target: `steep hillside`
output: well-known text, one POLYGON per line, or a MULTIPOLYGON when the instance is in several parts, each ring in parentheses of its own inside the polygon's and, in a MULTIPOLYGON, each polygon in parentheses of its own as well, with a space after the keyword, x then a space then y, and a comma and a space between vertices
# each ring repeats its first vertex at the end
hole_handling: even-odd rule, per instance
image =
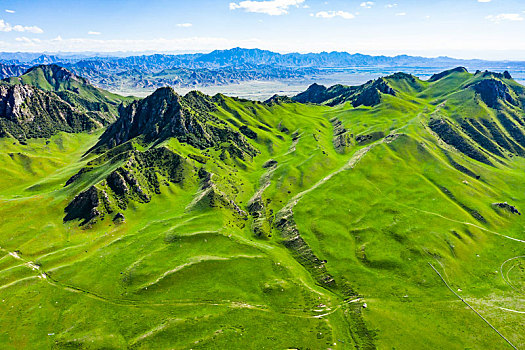
POLYGON ((13 85, 2 83, 0 85, 0 137, 10 136, 21 141, 29 138, 42 137, 48 137, 61 131, 70 132, 76 132, 89 131, 97 128, 103 126, 103 121, 77 110, 54 94, 46 92, 34 87, 26 85, 13 85))
POLYGON ((120 111, 121 117, 109 127, 95 147, 95 151, 99 152, 117 146, 134 139, 145 144, 157 144, 170 138, 176 138, 180 141, 200 149, 212 147, 224 149, 232 156, 244 159, 245 155, 254 156, 257 152, 246 140, 242 134, 231 129, 224 121, 214 117, 211 113, 217 109, 212 99, 198 92, 191 92, 182 97, 177 94, 170 87, 160 89, 145 99, 134 102, 120 111))
POLYGON ((22 75, 6 79, 0 83, 0 137, 10 136, 22 141, 29 138, 47 138, 61 131, 72 133, 90 131, 107 125, 116 120, 118 113, 118 108, 127 104, 136 98, 122 97, 94 87, 86 80, 57 65, 39 65, 28 70, 22 75))
POLYGON ((525 154, 525 88, 516 83, 508 73, 475 72, 460 68, 437 74, 427 81, 400 72, 357 87, 315 85, 292 99, 276 95, 264 103, 192 92, 182 97, 166 87, 121 109, 119 119, 99 134, 56 134, 47 140, 31 139, 24 145, 0 138, 0 162, 4 173, 0 178, 0 270, 2 346, 6 348, 151 348, 392 349, 497 349, 525 347, 522 329, 525 286, 524 262, 525 154))
POLYGON ((133 100, 132 98, 126 98, 95 87, 87 80, 58 65, 53 64, 49 65, 37 65, 29 69, 22 75, 5 79, 5 81, 11 84, 19 84, 35 86, 45 91, 54 92, 63 100, 82 111, 97 115, 98 119, 104 120, 106 124, 115 120, 118 115, 118 108, 120 104, 129 102, 133 100))

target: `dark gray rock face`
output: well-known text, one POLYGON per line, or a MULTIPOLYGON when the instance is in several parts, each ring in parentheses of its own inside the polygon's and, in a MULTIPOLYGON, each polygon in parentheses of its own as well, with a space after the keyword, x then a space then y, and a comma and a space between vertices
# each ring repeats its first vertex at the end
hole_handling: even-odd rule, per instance
POLYGON ((506 101, 513 105, 517 106, 518 102, 514 100, 511 94, 509 87, 501 81, 494 79, 485 79, 471 87, 479 94, 481 98, 489 107, 494 108, 498 108, 498 101, 506 101))
POLYGON ((502 202, 504 203, 494 203, 492 204, 494 208, 497 208, 502 209, 512 214, 514 214, 521 215, 521 214, 515 206, 511 205, 506 202, 502 202))
POLYGON ((293 98, 294 101, 302 103, 322 103, 326 98, 325 94, 327 90, 325 86, 314 83, 304 92, 299 94, 293 98))
POLYGON ((113 219, 113 222, 117 223, 121 223, 125 221, 125 218, 123 214, 119 212, 119 213, 116 214, 113 219))
POLYGON ((100 204, 99 193, 97 189, 93 186, 82 192, 76 196, 73 200, 65 209, 66 216, 64 218, 64 222, 73 220, 78 219, 82 220, 81 225, 83 225, 87 223, 99 215, 100 213, 97 208, 100 204))
MULTIPOLYGON (((154 195, 161 194, 161 188, 170 184, 176 184, 180 186, 184 186, 195 182, 195 169, 185 158, 164 147, 156 147, 143 152, 135 150, 128 150, 114 156, 109 162, 125 161, 109 175, 87 190, 78 194, 65 209, 65 221, 81 219, 80 225, 86 225, 98 217, 102 219, 108 214, 126 210, 130 202, 141 203, 149 203, 154 195)), ((90 176, 89 174, 98 165, 103 164, 107 161, 104 155, 94 160, 67 181, 69 186, 82 180, 83 176, 90 176)))
POLYGON ((375 132, 368 134, 364 134, 356 136, 355 140, 358 145, 365 145, 372 142, 376 141, 384 137, 386 137, 385 136, 384 132, 378 131, 380 132, 375 132))
POLYGON ((4 137, 10 135, 19 140, 23 140, 28 138, 49 137, 61 131, 73 133, 92 130, 102 125, 93 119, 86 113, 80 112, 51 92, 46 92, 34 87, 26 85, 13 85, 5 83, 0 83, 0 137, 4 137))
POLYGON ((270 168, 278 164, 277 160, 271 159, 269 160, 262 165, 262 167, 266 169, 269 168, 270 168))
POLYGON ((198 92, 191 92, 182 97, 169 88, 161 88, 143 100, 133 102, 128 106, 120 109, 120 118, 106 130, 93 150, 101 152, 119 145, 138 137, 146 144, 157 144, 169 138, 176 138, 181 142, 189 144, 200 149, 219 146, 224 143, 229 143, 231 148, 230 153, 234 153, 242 158, 246 156, 253 157, 258 153, 247 141, 242 134, 234 130, 211 114, 217 108, 211 98, 198 92))
POLYGON ((116 195, 122 196, 129 192, 128 187, 123 177, 116 171, 114 171, 108 176, 107 181, 108 185, 113 191, 116 195))

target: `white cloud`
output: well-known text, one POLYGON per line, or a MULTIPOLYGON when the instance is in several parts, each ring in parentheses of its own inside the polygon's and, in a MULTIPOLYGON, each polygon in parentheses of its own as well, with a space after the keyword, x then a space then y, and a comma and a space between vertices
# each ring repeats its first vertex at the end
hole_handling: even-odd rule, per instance
POLYGON ((487 3, 492 1, 490 0, 478 0, 478 2, 483 3, 487 3))
POLYGON ((344 11, 322 11, 315 14, 315 17, 322 18, 329 18, 340 17, 346 19, 352 19, 356 16, 352 14, 344 11))
POLYGON ((306 0, 280 0, 258 1, 247 0, 245 1, 241 1, 238 3, 231 2, 229 5, 230 10, 243 9, 247 12, 260 13, 275 16, 288 14, 288 8, 292 6, 296 6, 297 7, 306 0))
POLYGON ((510 13, 512 14, 508 14, 490 15, 485 17, 486 19, 495 23, 499 23, 503 21, 523 21, 523 18, 520 14, 516 13, 510 13))
POLYGON ((256 48, 262 47, 270 49, 272 44, 263 45, 261 40, 254 38, 244 40, 240 40, 217 37, 189 37, 169 39, 163 38, 145 39, 112 39, 106 40, 93 37, 85 38, 64 38, 58 36, 53 39, 41 39, 22 37, 18 38, 10 42, 0 40, 0 51, 13 52, 19 51, 36 52, 84 52, 88 51, 107 52, 127 51, 132 52, 157 51, 157 52, 178 51, 187 51, 189 46, 193 50, 202 52, 218 49, 224 49, 237 47, 256 48))
POLYGON ((401 13, 396 13, 396 16, 404 16, 407 14, 404 12, 399 12, 401 13))
POLYGON ((398 6, 398 4, 396 3, 393 3, 385 5, 386 8, 393 8, 398 6))
POLYGON ((7 13, 11 13, 11 14, 16 12, 14 10, 6 9, 5 12, 7 13))
POLYGON ((14 39, 16 40, 15 41, 19 42, 32 43, 34 42, 30 39, 26 37, 18 37, 14 39))
POLYGON ((36 34, 40 34, 44 32, 42 29, 36 26, 29 26, 15 25, 13 26, 10 24, 1 19, 0 20, 0 31, 5 32, 13 32, 11 31, 20 32, 28 32, 36 34))
POLYGON ((93 31, 88 31, 88 33, 86 34, 91 35, 101 35, 101 32, 93 31))
POLYGON ((192 23, 180 23, 175 26, 180 27, 186 28, 191 27, 192 27, 192 23))
POLYGON ((365 1, 367 2, 363 2, 359 5, 362 7, 367 8, 371 8, 374 4, 374 2, 370 1, 365 1))

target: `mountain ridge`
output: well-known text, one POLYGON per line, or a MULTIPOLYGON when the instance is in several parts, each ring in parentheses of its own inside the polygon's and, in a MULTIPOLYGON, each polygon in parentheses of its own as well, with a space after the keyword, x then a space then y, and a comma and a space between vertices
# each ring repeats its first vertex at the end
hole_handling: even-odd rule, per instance
POLYGON ((157 54, 121 57, 99 57, 47 55, 43 57, 21 54, 19 61, 13 59, 16 55, 0 55, 0 63, 4 63, 4 69, 0 69, 0 77, 7 78, 35 65, 45 64, 57 64, 88 79, 97 86, 114 91, 122 91, 151 90, 167 85, 180 88, 189 88, 238 84, 245 82, 268 81, 298 82, 305 80, 315 81, 339 73, 344 73, 348 71, 367 71, 367 68, 384 69, 390 67, 398 67, 401 71, 409 68, 414 72, 442 70, 458 66, 465 66, 472 70, 490 67, 494 70, 521 72, 525 62, 513 62, 455 59, 447 57, 432 58, 406 55, 388 56, 376 56, 343 52, 299 53, 290 53, 282 54, 266 50, 236 48, 227 50, 215 50, 207 53, 185 54, 157 54))
MULTIPOLYGON (((521 311, 524 287, 523 260, 525 192, 521 191, 525 176, 525 89, 508 74, 479 71, 473 74, 459 67, 427 81, 406 73, 397 73, 357 86, 314 87, 292 98, 276 95, 264 102, 192 92, 182 96, 167 86, 147 97, 120 107, 119 119, 98 133, 57 133, 45 139, 28 139, 25 145, 0 136, 0 163, 5 171, 0 178, 0 287, 5 298, 0 307, 9 310, 0 321, 11 343, 29 343, 38 348, 288 348, 337 349, 414 348, 501 347, 507 344, 478 315, 482 316, 517 348, 525 346, 521 311), (458 295, 476 310, 465 308, 458 295)), ((31 86, 1 84, 12 89, 34 89, 36 94, 58 96, 31 86)))
POLYGON ((1 100, 0 107, 1 111, 2 135, 10 134, 21 142, 29 138, 42 137, 48 137, 60 131, 73 132, 90 131, 109 124, 115 120, 118 113, 118 106, 133 99, 118 96, 92 86, 89 81, 57 65, 39 65, 31 68, 18 77, 7 78, 1 82, 2 88, 0 94, 1 100))

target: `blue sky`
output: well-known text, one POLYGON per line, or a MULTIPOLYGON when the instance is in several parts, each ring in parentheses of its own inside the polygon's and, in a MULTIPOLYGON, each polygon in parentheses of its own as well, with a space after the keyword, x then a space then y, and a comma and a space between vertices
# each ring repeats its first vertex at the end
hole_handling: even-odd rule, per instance
POLYGON ((373 1, 333 0, 322 1, 314 0, 213 0, 91 0, 87 1, 57 0, 0 0, 0 51, 19 51, 78 52, 87 51, 108 52, 119 51, 192 52, 235 47, 261 48, 281 52, 299 52, 342 51, 389 55, 406 54, 429 56, 446 55, 452 57, 525 60, 525 0, 436 0, 431 1, 403 0, 373 1))

